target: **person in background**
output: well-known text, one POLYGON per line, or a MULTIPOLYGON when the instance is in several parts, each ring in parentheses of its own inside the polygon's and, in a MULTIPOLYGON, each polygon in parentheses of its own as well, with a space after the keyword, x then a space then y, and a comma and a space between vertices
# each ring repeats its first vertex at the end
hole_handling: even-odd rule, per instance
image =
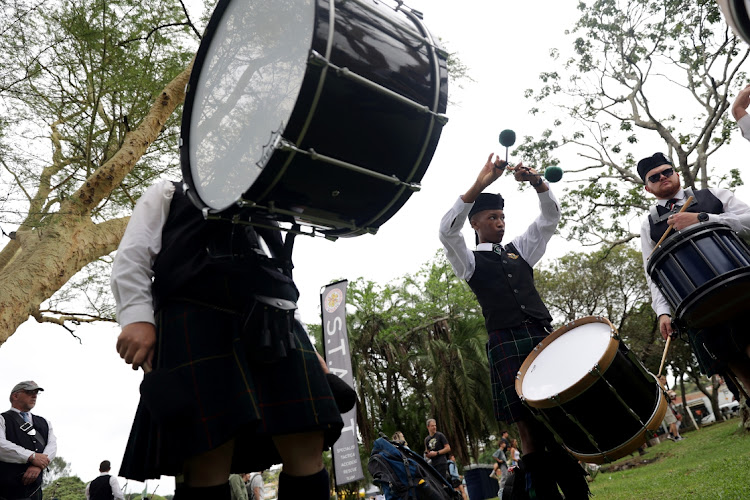
POLYGON ((43 472, 55 457, 57 450, 56 438, 51 423, 42 417, 31 413, 36 404, 38 393, 44 390, 33 381, 23 381, 14 386, 10 394, 11 409, 1 414, 0 423, 0 496, 8 500, 23 499, 42 500, 42 492, 43 472))
POLYGON ((446 437, 441 432, 437 431, 436 419, 428 419, 426 423, 427 427, 429 433, 424 442, 425 448, 424 456, 430 459, 432 466, 445 478, 449 480, 448 471, 447 457, 451 450, 450 446, 446 437))
POLYGON ((124 500, 124 496, 118 482, 116 477, 110 474, 111 464, 107 459, 101 462, 99 469, 100 475, 86 486, 85 492, 86 500, 124 500))

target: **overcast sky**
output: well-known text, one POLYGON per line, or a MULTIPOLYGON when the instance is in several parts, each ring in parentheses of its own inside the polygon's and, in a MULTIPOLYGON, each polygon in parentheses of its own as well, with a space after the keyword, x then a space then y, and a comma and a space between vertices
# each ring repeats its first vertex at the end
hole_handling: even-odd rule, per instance
MULTIPOLYGON (((326 283, 342 278, 353 280, 362 277, 382 284, 416 270, 435 255, 440 246, 437 236, 439 220, 456 198, 470 186, 490 152, 504 153, 497 141, 500 130, 513 128, 519 137, 538 134, 550 125, 549 118, 529 116, 528 109, 534 104, 523 97, 525 88, 538 88, 538 74, 549 68, 549 49, 570 47, 562 33, 577 19, 576 0, 513 2, 506 0, 465 0, 461 2, 438 0, 414 0, 408 4, 424 13, 424 21, 433 34, 442 38, 450 50, 457 52, 476 83, 465 82, 463 91, 453 84, 448 92, 455 105, 448 107, 449 123, 444 127, 440 144, 422 183, 422 191, 413 195, 404 208, 374 235, 336 241, 298 237, 295 250, 295 278, 302 295, 299 304, 305 322, 319 322, 319 291, 326 283)), ((71 463, 73 472, 87 482, 95 477, 100 460, 109 459, 118 471, 137 402, 141 373, 132 371, 119 359, 114 347, 118 329, 113 325, 101 324, 76 328, 81 344, 60 327, 35 324, 33 320, 24 324, 0 349, 0 394, 6 393, 20 380, 33 379, 47 390, 40 394, 35 412, 50 420, 58 438, 59 454, 71 463)), ((506 196, 507 240, 522 232, 538 212, 536 197, 530 190, 519 194, 511 177, 502 177, 492 188, 506 196)), ((744 163, 750 145, 739 138, 723 152, 725 161, 744 163)), ((556 235, 551 242, 545 261, 558 257, 577 247, 556 235)), ((159 494, 172 493, 174 485, 172 478, 149 482, 150 492, 159 484, 159 494)), ((750 191, 743 186, 737 194, 750 201, 750 191)), ((130 491, 142 491, 143 484, 130 482, 130 491)), ((645 144, 643 157, 658 149, 645 144)), ((552 186, 559 194, 565 182, 552 186)))

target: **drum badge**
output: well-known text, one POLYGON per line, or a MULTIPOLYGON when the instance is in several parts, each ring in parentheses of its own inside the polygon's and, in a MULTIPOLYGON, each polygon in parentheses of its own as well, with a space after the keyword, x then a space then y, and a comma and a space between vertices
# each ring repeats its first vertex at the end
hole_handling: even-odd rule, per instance
POLYGON ((507 254, 509 258, 514 259, 514 260, 519 258, 519 255, 514 253, 509 253, 507 254))
POLYGON ((328 313, 332 313, 336 311, 343 301, 343 294, 342 290, 338 288, 333 288, 326 296, 324 300, 324 304, 325 308, 328 313))

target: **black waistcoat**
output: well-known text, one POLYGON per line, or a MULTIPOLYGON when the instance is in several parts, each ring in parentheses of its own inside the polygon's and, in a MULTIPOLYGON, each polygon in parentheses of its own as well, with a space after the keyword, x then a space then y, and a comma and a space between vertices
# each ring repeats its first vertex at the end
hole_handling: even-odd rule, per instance
MULTIPOLYGON (((34 483, 24 486, 21 479, 29 466, 28 462, 23 464, 0 462, 0 496, 8 498, 22 498, 27 497, 41 485, 43 473, 39 475, 34 483)), ((44 447, 34 436, 30 436, 20 429, 21 419, 20 415, 11 410, 2 413, 6 427, 6 439, 30 451, 39 453, 43 452, 44 447)), ((32 423, 37 433, 44 439, 44 443, 48 443, 49 427, 45 419, 36 415, 32 415, 32 423)))
MULTIPOLYGON (((702 190, 693 190, 694 202, 685 211, 694 213, 705 212, 711 214, 718 214, 723 213, 723 206, 720 200, 712 193, 707 189, 702 190)), ((663 206, 657 204, 656 209, 658 216, 655 220, 653 212, 649 215, 650 235, 653 242, 658 242, 668 227, 667 218, 672 212, 663 206)))
POLYGON ((281 298, 297 301, 298 292, 291 278, 291 262, 286 262, 286 272, 279 268, 279 261, 271 260, 260 250, 259 240, 261 236, 273 254, 280 255, 283 245, 279 231, 232 223, 225 220, 205 220, 202 214, 185 195, 180 184, 175 183, 176 189, 170 205, 170 211, 162 231, 162 248, 153 265, 154 277, 153 289, 154 309, 158 311, 160 303, 171 298, 191 299, 228 308, 242 307, 255 294, 281 298))
POLYGON ((475 251, 475 270, 468 283, 475 294, 481 306, 487 330, 490 331, 518 326, 526 320, 533 319, 545 324, 551 323, 551 316, 534 286, 533 269, 518 253, 513 244, 508 244, 499 255, 493 251, 475 251))
POLYGON ((111 476, 108 474, 106 475, 101 475, 92 481, 89 486, 89 494, 90 500, 113 500, 114 497, 111 486, 109 482, 111 476))

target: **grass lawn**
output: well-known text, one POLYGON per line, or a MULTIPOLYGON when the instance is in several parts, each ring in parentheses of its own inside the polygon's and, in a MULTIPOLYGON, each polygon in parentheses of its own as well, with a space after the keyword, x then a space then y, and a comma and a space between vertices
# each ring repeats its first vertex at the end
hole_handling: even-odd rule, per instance
POLYGON ((647 454, 640 458, 647 460, 659 458, 654 462, 631 469, 614 472, 606 471, 608 467, 616 466, 635 458, 626 457, 612 464, 605 464, 590 486, 596 500, 661 500, 676 499, 683 500, 750 499, 750 436, 738 433, 739 418, 713 425, 685 434, 685 439, 679 442, 666 441, 647 449, 647 454))

